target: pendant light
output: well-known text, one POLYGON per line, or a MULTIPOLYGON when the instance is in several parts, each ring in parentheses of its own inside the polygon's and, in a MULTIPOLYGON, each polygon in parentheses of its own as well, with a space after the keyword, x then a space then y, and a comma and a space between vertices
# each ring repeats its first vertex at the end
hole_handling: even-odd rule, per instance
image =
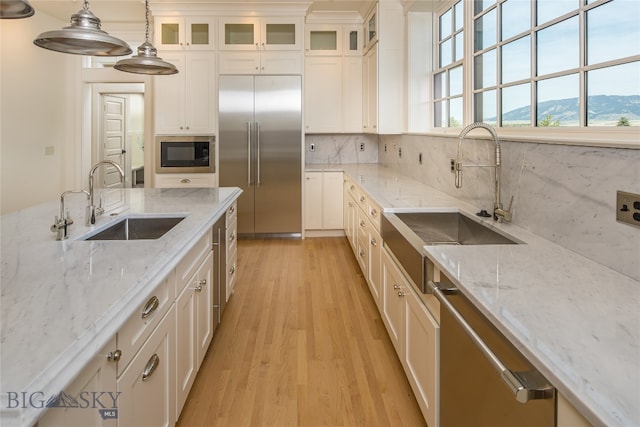
POLYGON ((71 25, 60 30, 49 31, 41 34, 34 40, 34 44, 43 48, 64 53, 97 56, 120 56, 129 55, 132 51, 126 42, 110 35, 101 29, 100 19, 98 18, 89 10, 88 1, 84 0, 83 9, 71 16, 71 25))
POLYGON ((172 64, 162 60, 157 54, 157 50, 149 41, 149 0, 145 0, 146 17, 145 38, 145 42, 138 47, 137 54, 130 58, 120 60, 115 64, 114 68, 121 71, 139 74, 162 75, 169 75, 178 73, 177 68, 172 64))
POLYGON ((31 5, 29 4, 28 0, 0 0, 0 19, 14 19, 27 18, 34 15, 35 11, 31 5))

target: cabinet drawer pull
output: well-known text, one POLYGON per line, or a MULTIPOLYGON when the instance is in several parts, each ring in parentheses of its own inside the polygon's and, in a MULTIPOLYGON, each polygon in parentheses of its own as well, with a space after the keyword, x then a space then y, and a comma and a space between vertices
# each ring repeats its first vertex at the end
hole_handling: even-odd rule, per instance
POLYGON ((366 199, 364 196, 360 196, 360 202, 364 202, 366 199))
POLYGON ((229 209, 228 213, 231 214, 233 214, 235 211, 235 205, 232 205, 229 209))
POLYGON ((229 242, 233 242, 235 239, 235 232, 232 232, 232 233, 229 238, 229 242))
POLYGON ((397 295, 399 296, 397 297, 404 297, 405 295, 405 293, 401 291, 399 291, 397 295))
POLYGON ((113 352, 109 352, 107 355, 107 359, 110 361, 118 362, 121 358, 122 355, 122 351, 118 349, 113 352))
POLYGON ((144 307, 142 311, 141 318, 144 319, 148 317, 153 314, 158 307, 159 305, 159 300, 156 296, 152 296, 147 302, 144 307))
POLYGON ((366 227, 364 226, 366 225, 364 221, 363 220, 360 222, 360 226, 362 227, 366 227))
POLYGON ((355 186, 353 185, 352 185, 350 186, 350 190, 353 190, 351 191, 355 190, 355 186))
POLYGON ((207 281, 208 280, 205 279, 201 280, 198 282, 200 286, 205 286, 207 285, 207 281))
POLYGON ((143 371, 142 376, 142 381, 145 381, 151 377, 155 371, 159 364, 160 360, 159 356, 155 353, 149 360, 146 365, 143 371))
POLYGON ((372 209, 370 214, 371 214, 372 217, 377 217, 377 211, 376 209, 372 209))
POLYGON ((187 178, 184 179, 183 180, 182 178, 181 183, 186 184, 191 183, 191 180, 187 178))
POLYGON ((375 247, 377 246, 377 242, 375 238, 371 240, 371 245, 375 247))
POLYGON ((401 288, 400 287, 398 284, 394 284, 393 287, 396 291, 397 290, 401 288))
POLYGON ((232 275, 235 273, 235 265, 233 265, 229 270, 229 274, 232 275))
POLYGON ((360 257, 364 258, 365 257, 365 253, 362 251, 361 250, 359 254, 360 256, 360 257))

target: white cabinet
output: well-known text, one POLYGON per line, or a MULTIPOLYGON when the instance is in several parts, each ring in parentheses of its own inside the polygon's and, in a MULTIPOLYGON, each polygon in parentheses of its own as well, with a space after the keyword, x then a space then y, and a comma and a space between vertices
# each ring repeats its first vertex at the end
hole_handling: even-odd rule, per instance
POLYGON ((343 172, 307 172, 305 175, 305 230, 343 230, 343 172))
POLYGON ((154 19, 154 45, 157 49, 162 51, 171 50, 211 50, 215 49, 215 25, 216 21, 215 17, 169 16, 156 16, 154 19))
POLYGON ((369 50, 363 59, 363 87, 362 130, 366 133, 377 133, 378 107, 378 60, 377 47, 369 50))
POLYGON ((118 427, 137 427, 144 426, 173 427, 176 421, 175 390, 175 310, 173 306, 164 318, 156 328, 123 373, 117 380, 117 387, 122 397, 119 401, 118 411, 118 427))
POLYGON ((294 17, 221 17, 219 21, 219 46, 220 50, 302 50, 302 18, 294 17))
POLYGON ((226 293, 226 303, 234 292, 237 275, 237 204, 235 201, 234 204, 228 208, 225 221, 226 233, 226 274, 220 277, 225 279, 226 293))
POLYGON ((118 423, 118 408, 123 399, 121 395, 118 395, 116 381, 116 368, 117 364, 114 360, 107 357, 107 353, 116 351, 116 338, 114 337, 98 353, 89 363, 72 383, 61 392, 77 401, 80 407, 55 407, 48 410, 38 422, 37 427, 85 427, 89 426, 104 427, 116 427, 118 423), (97 401, 93 401, 94 393, 102 393, 97 401))
POLYGON ((220 65, 219 70, 219 74, 283 74, 287 75, 296 74, 302 74, 303 70, 303 58, 301 52, 282 52, 271 51, 267 52, 221 52, 219 58, 220 65))
POLYGON ((401 0, 385 0, 376 4, 365 21, 365 54, 363 66, 363 121, 362 128, 365 133, 394 134, 399 134, 403 132, 405 127, 405 115, 404 88, 405 82, 404 61, 404 14, 401 0))
POLYGON ((360 27, 346 24, 309 24, 306 29, 305 70, 305 133, 358 133, 362 131, 362 67, 360 27))
POLYGON ((180 413, 195 379, 196 375, 212 339, 213 333, 213 255, 210 251, 208 256, 203 260, 199 268, 187 282, 176 300, 176 325, 177 335, 176 358, 177 385, 176 400, 176 414, 180 413))
POLYGON ((439 354, 439 324, 425 306, 384 248, 382 252, 384 297, 382 315, 389 335, 404 369, 417 401, 428 425, 439 426, 438 413, 439 354))
POLYGON ((357 215, 358 208, 354 198, 352 192, 355 187, 349 180, 345 180, 344 187, 344 196, 343 215, 344 231, 347 238, 352 247, 352 250, 356 253, 357 242, 356 241, 357 236, 355 235, 357 215))
POLYGON ((556 427, 592 427, 592 425, 566 398, 562 393, 558 392, 557 395, 557 420, 556 427))
POLYGON ((159 135, 168 134, 183 134, 202 135, 213 134, 215 130, 216 93, 215 64, 215 55, 210 52, 191 52, 185 53, 179 52, 168 51, 160 53, 163 59, 174 64, 180 70, 177 74, 159 77, 154 81, 155 117, 155 133, 159 135))

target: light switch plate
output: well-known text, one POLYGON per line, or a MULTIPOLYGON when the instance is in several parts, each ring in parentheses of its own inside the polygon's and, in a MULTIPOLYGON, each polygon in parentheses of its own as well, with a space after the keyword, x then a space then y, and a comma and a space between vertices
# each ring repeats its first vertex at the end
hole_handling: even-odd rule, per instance
POLYGON ((633 225, 640 228, 640 195, 632 193, 620 191, 617 191, 616 212, 616 221, 622 222, 633 225))

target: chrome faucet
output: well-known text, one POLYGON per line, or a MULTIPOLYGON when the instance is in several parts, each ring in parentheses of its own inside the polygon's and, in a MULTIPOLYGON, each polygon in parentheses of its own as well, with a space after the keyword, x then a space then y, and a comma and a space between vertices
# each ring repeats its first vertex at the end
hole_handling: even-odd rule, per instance
POLYGON ((455 164, 455 184, 456 188, 462 188, 462 167, 487 167, 494 168, 495 172, 495 196, 493 214, 494 219, 499 222, 511 222, 512 218, 511 206, 514 198, 512 196, 508 209, 504 210, 501 201, 501 180, 500 176, 501 164, 501 146, 496 132, 493 127, 484 123, 478 122, 469 125, 460 132, 456 159, 455 164), (495 164, 461 164, 462 150, 462 143, 466 135, 472 130, 478 128, 482 128, 489 132, 495 145, 495 164))
POLYGON ((124 176, 125 178, 124 172, 120 165, 113 161, 109 160, 105 160, 99 162, 94 165, 90 171, 89 176, 89 205, 87 208, 87 225, 91 225, 95 224, 97 215, 101 215, 105 210, 101 206, 96 208, 94 204, 94 180, 93 182, 95 171, 102 165, 108 165, 112 166, 116 168, 120 174, 121 178, 121 183, 125 181, 124 176))
POLYGON ((60 197, 60 207, 59 216, 55 216, 54 224, 50 228, 51 231, 57 233, 56 240, 66 240, 68 237, 68 226, 72 225, 74 221, 70 218, 69 213, 65 211, 65 198, 68 194, 79 193, 84 193, 89 199, 89 193, 85 190, 73 190, 63 192, 60 197))

